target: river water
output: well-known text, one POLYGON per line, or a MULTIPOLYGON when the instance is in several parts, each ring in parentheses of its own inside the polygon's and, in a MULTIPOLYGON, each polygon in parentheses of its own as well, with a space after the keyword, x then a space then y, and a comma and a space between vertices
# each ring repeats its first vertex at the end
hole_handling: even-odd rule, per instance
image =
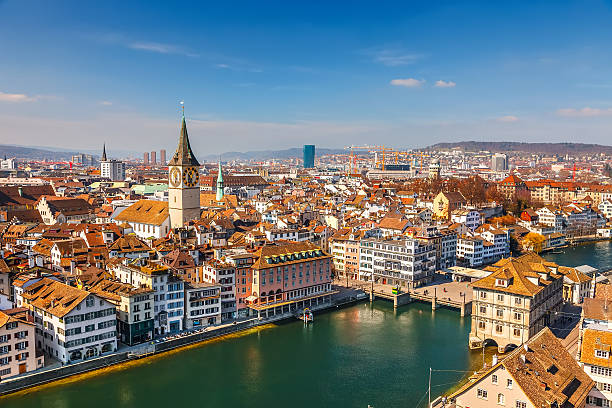
POLYGON ((394 311, 391 302, 380 301, 365 303, 316 315, 314 323, 308 326, 297 320, 254 330, 247 334, 160 356, 125 369, 114 370, 66 384, 53 385, 0 399, 0 408, 35 408, 184 407, 332 407, 408 407, 425 406, 429 367, 457 372, 433 372, 433 396, 439 395, 482 363, 482 354, 466 349, 471 319, 460 317, 458 311, 442 309, 432 312, 429 304, 413 303, 394 311))
POLYGON ((572 267, 583 265, 589 265, 600 270, 602 272, 612 269, 612 241, 603 241, 592 243, 565 248, 561 249, 562 253, 559 254, 547 253, 543 257, 560 265, 572 267))

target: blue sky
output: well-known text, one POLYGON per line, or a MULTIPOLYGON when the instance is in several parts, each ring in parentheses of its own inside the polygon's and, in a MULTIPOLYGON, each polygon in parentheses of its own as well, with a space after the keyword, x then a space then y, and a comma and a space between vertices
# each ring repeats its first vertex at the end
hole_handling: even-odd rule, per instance
POLYGON ((612 3, 601 1, 496 2, 424 1, 419 2, 297 1, 194 2, 114 1, 97 2, 0 0, 0 143, 57 146, 79 149, 97 148, 104 140, 112 150, 175 149, 178 131, 179 101, 184 100, 193 145, 198 154, 293 147, 310 142, 322 147, 342 147, 352 144, 386 144, 399 147, 421 147, 444 140, 580 141, 608 144, 612 120, 612 3))

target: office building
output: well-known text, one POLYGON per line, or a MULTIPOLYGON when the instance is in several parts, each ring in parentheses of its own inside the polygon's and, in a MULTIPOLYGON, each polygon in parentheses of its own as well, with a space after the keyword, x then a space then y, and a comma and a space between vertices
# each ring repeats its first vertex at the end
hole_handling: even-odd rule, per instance
POLYGON ((166 151, 167 150, 163 149, 161 150, 160 151, 160 164, 162 165, 166 165, 166 151))
POLYGON ((303 148, 303 164, 304 168, 313 168, 316 166, 314 165, 315 159, 315 145, 304 145, 303 148))
POLYGON ((497 153, 492 156, 491 161, 491 170, 497 172, 501 172, 508 171, 508 158, 506 154, 501 154, 497 153))
POLYGON ((145 152, 143 157, 143 161, 144 165, 148 165, 150 161, 149 160, 149 153, 147 152, 145 152))
POLYGON ((156 151, 152 151, 151 153, 150 151, 150 163, 154 165, 157 164, 156 153, 156 151))

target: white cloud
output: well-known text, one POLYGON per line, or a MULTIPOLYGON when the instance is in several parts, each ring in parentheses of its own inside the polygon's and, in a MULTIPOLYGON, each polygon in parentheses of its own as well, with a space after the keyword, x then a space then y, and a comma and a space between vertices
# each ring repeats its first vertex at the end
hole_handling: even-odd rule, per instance
POLYGON ((449 81, 440 80, 436 81, 434 86, 436 87, 443 88, 451 88, 456 86, 456 83, 452 81, 449 81))
POLYGON ((186 50, 182 47, 170 44, 159 43, 153 42, 148 42, 136 41, 128 44, 127 47, 132 49, 153 52, 163 54, 177 54, 186 56, 191 57, 198 57, 199 55, 186 50))
POLYGON ((420 80, 412 78, 408 78, 404 79, 394 79, 390 81, 390 84, 396 86, 410 87, 414 88, 415 87, 419 87, 425 83, 427 81, 423 80, 420 80))
POLYGON ((111 106, 113 103, 110 101, 102 101, 98 104, 105 106, 111 106))
POLYGON ((0 102, 20 103, 23 102, 33 102, 38 100, 41 99, 41 96, 31 96, 24 94, 15 94, 0 92, 0 102))
POLYGON ((601 109, 597 108, 585 107, 580 109, 570 108, 566 108, 557 110, 557 114, 560 116, 571 117, 587 117, 612 116, 612 108, 601 109))
POLYGON ((516 116, 511 115, 507 115, 505 116, 504 116, 497 118, 497 121, 502 122, 516 122, 520 119, 516 116))
POLYGON ((413 64, 424 58, 424 55, 409 52, 400 48, 379 48, 372 48, 360 51, 360 53, 364 54, 372 58, 373 61, 391 67, 409 65, 413 64))

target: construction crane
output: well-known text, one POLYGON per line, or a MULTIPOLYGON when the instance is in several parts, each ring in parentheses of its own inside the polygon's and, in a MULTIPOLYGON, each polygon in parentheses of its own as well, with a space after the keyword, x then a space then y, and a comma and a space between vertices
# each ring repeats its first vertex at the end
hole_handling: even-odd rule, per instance
POLYGON ((351 150, 349 162, 350 173, 353 174, 354 169, 353 166, 356 161, 355 150, 365 150, 370 153, 374 153, 375 155, 374 162, 375 166, 382 165, 382 169, 384 170, 385 163, 386 157, 386 153, 389 153, 393 151, 393 149, 388 147, 382 146, 368 146, 370 145, 362 146, 356 146, 352 145, 344 148, 351 150), (378 153, 382 153, 382 158, 381 161, 378 157, 378 153))

